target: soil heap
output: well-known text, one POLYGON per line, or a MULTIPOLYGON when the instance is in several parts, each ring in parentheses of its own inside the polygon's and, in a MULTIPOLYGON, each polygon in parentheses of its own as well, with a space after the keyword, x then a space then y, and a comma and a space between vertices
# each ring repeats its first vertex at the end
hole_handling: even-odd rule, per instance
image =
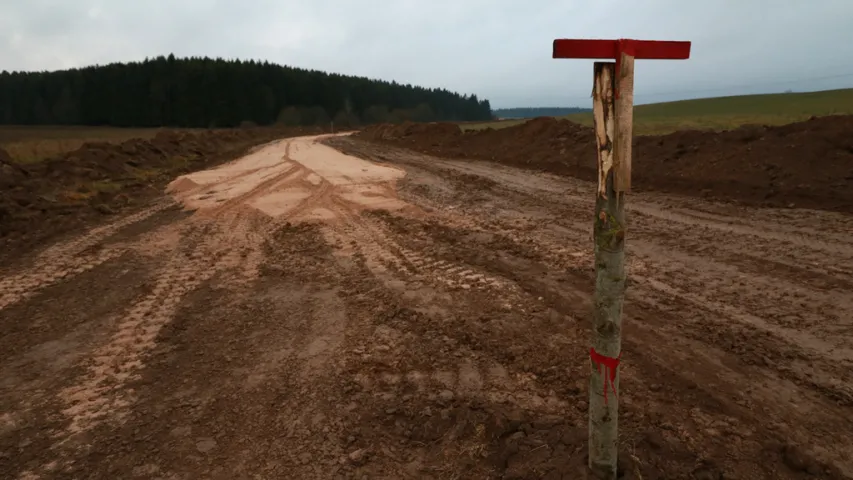
MULTIPOLYGON (((637 136, 633 144, 633 186, 635 190, 649 190, 707 197, 756 205, 798 207, 853 212, 853 116, 827 116, 782 126, 747 125, 733 130, 718 132, 689 130, 658 136, 637 136)), ((595 181, 596 167, 593 129, 565 120, 543 116, 512 127, 461 132, 457 125, 448 123, 387 125, 371 126, 357 135, 368 140, 390 143, 438 156, 487 160, 595 181)))
POLYGON ((6 151, 0 149, 0 249, 6 253, 13 244, 36 242, 79 225, 82 221, 116 213, 130 207, 141 205, 162 194, 164 186, 178 175, 205 168, 241 155, 251 146, 282 137, 321 132, 305 129, 248 128, 250 129, 210 130, 195 132, 164 130, 151 139, 132 139, 119 143, 93 142, 58 157, 27 165, 16 164, 6 151))

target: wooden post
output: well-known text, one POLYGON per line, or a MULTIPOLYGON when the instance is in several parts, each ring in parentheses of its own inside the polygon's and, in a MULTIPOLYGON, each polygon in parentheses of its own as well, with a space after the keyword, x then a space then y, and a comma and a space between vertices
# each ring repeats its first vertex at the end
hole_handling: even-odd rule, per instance
POLYGON ((625 40, 587 40, 566 39, 554 41, 553 58, 613 58, 616 63, 596 62, 594 66, 593 111, 598 163, 598 182, 595 207, 594 234, 594 257, 596 273, 590 363, 589 439, 589 468, 596 477, 606 480, 617 480, 619 364, 621 359, 621 320, 626 282, 624 251, 626 227, 625 209, 626 193, 630 191, 631 177, 634 59, 685 59, 689 57, 690 42, 672 42, 625 40))
POLYGON ((618 76, 615 80, 616 93, 615 108, 616 134, 616 146, 614 164, 616 168, 616 191, 622 193, 629 192, 631 185, 632 163, 633 113, 634 57, 621 51, 621 58, 617 59, 620 64, 616 71, 618 76))
POLYGON ((614 165, 616 134, 614 89, 615 63, 596 62, 594 66, 593 114, 598 156, 598 185, 595 207, 594 236, 594 253, 596 277, 590 358, 589 427, 588 433, 589 467, 598 478, 610 480, 617 477, 618 425, 618 361, 621 350, 621 318, 623 291, 625 282, 624 265, 624 206, 623 195, 616 194, 614 165))
POLYGON ((630 189, 632 122, 633 58, 624 54, 617 75, 616 63, 597 62, 594 66, 594 125, 598 150, 598 187, 595 208, 594 237, 594 252, 596 276, 592 334, 589 415, 589 468, 601 479, 615 480, 617 475, 619 363, 621 356, 621 319, 626 279, 624 260, 624 247, 626 227, 625 208, 625 192, 630 189), (614 98, 617 91, 620 98, 614 98))

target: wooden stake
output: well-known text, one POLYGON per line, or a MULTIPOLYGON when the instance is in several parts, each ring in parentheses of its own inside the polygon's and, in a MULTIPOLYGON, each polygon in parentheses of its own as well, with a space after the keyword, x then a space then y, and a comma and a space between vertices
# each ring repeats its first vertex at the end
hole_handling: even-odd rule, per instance
POLYGON ((617 70, 619 78, 615 79, 617 92, 615 104, 616 139, 615 143, 614 164, 616 172, 615 188, 617 192, 629 192, 631 187, 632 157, 632 142, 634 71, 634 57, 625 53, 621 53, 620 64, 617 70))
POLYGON ((593 108, 598 160, 598 185, 595 208, 594 241, 596 279, 592 333, 589 417, 589 467, 597 477, 608 480, 617 479, 619 363, 621 358, 621 318, 626 282, 624 259, 625 229, 625 195, 631 188, 631 171, 634 59, 687 59, 690 55, 691 42, 658 41, 623 39, 610 40, 594 39, 556 39, 553 44, 553 58, 612 58, 616 63, 596 63, 594 69, 593 108))
POLYGON ((617 69, 615 63, 596 62, 594 66, 593 114, 598 154, 598 188, 595 208, 594 243, 596 277, 590 362, 589 441, 589 468, 599 479, 613 480, 617 478, 619 366, 621 355, 621 318, 626 279, 624 263, 625 217, 624 208, 626 191, 630 188, 630 165, 633 70, 633 57, 628 61, 623 57, 619 70, 619 79, 615 78, 617 69), (628 86, 627 91, 618 90, 619 98, 614 98, 617 85, 628 86))

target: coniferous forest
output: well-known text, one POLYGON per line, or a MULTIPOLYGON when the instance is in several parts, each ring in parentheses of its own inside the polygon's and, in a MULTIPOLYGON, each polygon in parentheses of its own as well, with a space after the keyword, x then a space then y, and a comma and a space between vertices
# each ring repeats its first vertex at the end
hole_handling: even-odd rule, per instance
POLYGON ((266 62, 197 58, 178 59, 172 55, 138 62, 113 64, 52 72, 0 72, 0 124, 47 125, 104 125, 126 127, 230 127, 255 124, 316 125, 333 121, 342 127, 369 123, 413 121, 456 121, 489 120, 492 114, 488 100, 479 100, 476 95, 463 95, 442 89, 431 89, 398 83, 289 67, 266 62))

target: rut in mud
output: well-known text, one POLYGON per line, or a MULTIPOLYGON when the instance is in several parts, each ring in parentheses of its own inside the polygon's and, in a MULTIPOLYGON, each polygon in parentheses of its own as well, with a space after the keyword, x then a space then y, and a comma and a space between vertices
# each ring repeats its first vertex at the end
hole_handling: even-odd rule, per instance
MULTIPOLYGON (((273 143, 235 162, 175 179, 167 197, 136 213, 9 264, 0 283, 0 369, 0 477, 5 478, 318 478, 585 478, 587 341, 592 284, 591 221, 593 184, 486 163, 451 161, 343 137, 305 137, 273 143)), ((623 478, 853 478, 853 347, 853 241, 840 232, 853 230, 853 218, 843 214, 803 210, 750 209, 646 192, 631 197, 628 252, 630 283, 626 305, 620 422, 623 478)))

